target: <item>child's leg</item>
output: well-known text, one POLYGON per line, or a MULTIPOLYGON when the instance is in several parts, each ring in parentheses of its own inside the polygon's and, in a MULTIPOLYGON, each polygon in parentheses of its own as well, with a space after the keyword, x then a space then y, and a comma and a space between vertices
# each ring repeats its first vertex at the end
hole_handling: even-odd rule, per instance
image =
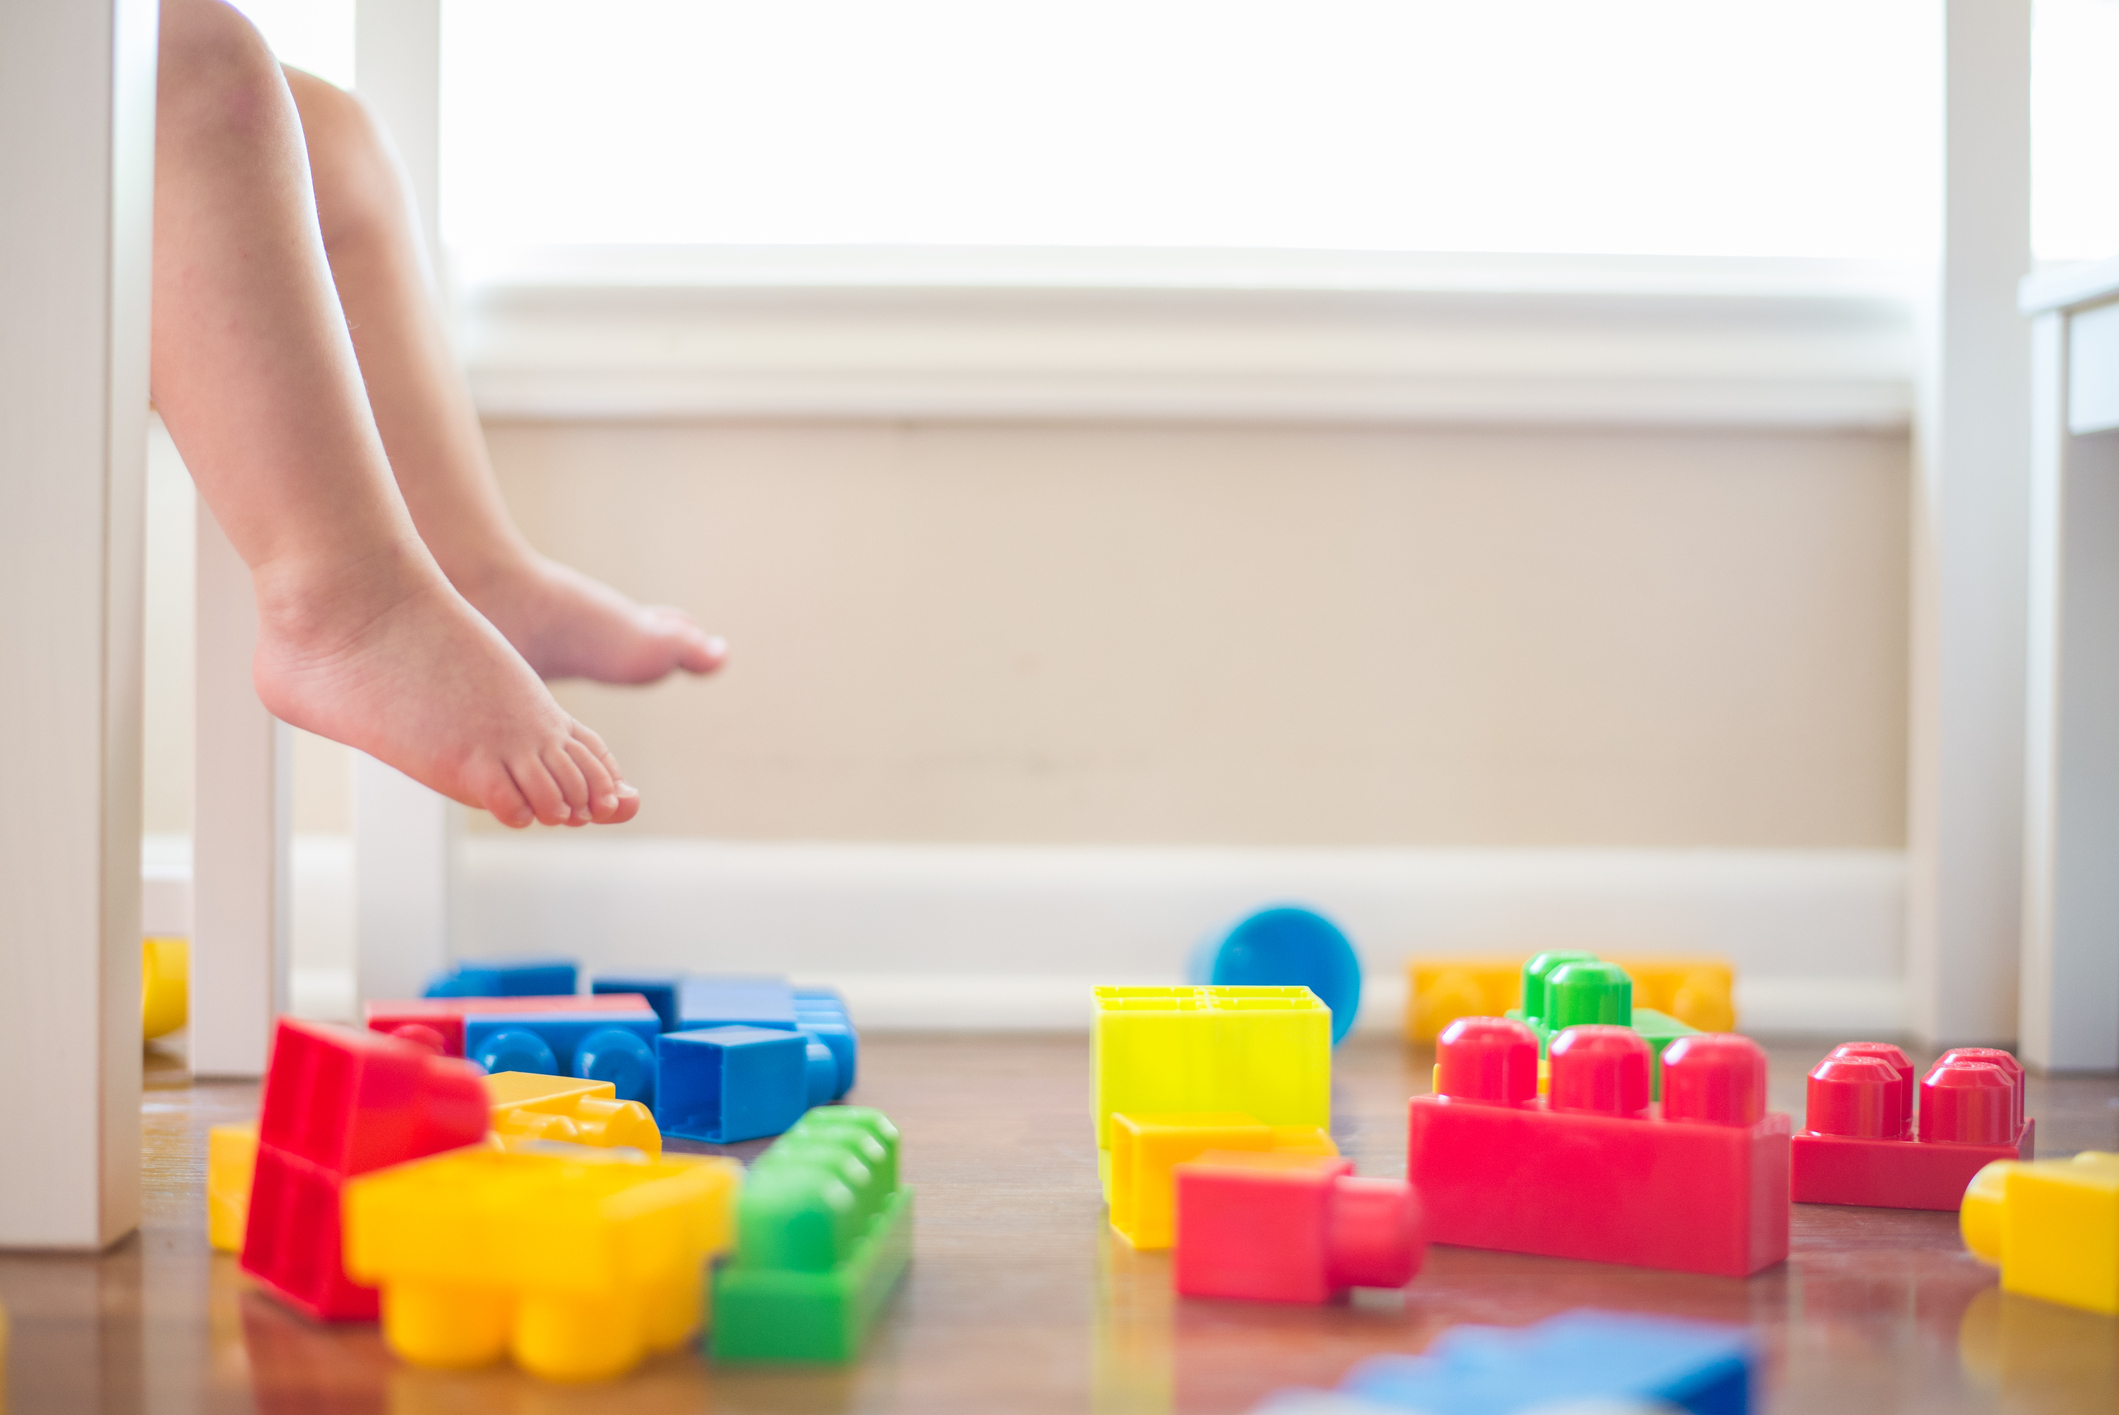
POLYGON ((278 65, 247 21, 215 0, 165 0, 162 12, 156 155, 152 361, 153 396, 209 507, 253 573, 261 619, 255 678, 263 702, 284 720, 367 751, 459 801, 484 806, 508 824, 626 820, 638 805, 597 736, 572 721, 502 636, 452 589, 419 538, 400 498, 371 416, 319 238, 299 121, 278 65))
POLYGON ((299 70, 286 72, 302 120, 324 243, 384 447, 418 530, 453 583, 547 677, 581 676, 612 682, 648 682, 679 668, 705 673, 719 666, 726 648, 675 609, 643 608, 608 587, 536 555, 513 524, 499 495, 469 392, 448 348, 414 221, 410 194, 385 134, 356 97, 299 70))

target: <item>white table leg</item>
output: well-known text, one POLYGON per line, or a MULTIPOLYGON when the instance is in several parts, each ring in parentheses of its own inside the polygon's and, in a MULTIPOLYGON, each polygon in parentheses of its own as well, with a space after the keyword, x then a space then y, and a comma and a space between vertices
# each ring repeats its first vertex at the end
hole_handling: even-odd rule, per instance
POLYGON ((431 976, 446 966, 449 958, 450 900, 458 806, 365 753, 352 754, 355 884, 355 944, 358 1000, 417 997, 431 976))

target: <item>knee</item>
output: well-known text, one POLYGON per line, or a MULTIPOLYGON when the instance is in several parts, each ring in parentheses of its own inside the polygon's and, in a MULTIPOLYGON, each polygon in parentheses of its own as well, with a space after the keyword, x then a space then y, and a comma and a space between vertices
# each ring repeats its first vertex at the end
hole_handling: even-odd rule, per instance
POLYGON ((403 224, 410 215, 401 175, 381 123, 360 97, 305 72, 289 69, 286 77, 301 119, 322 230, 327 248, 403 224))
POLYGON ((285 92, 278 65, 265 41, 248 19, 221 0, 162 0, 158 62, 158 131, 174 135, 218 131, 253 135, 284 115, 285 92))

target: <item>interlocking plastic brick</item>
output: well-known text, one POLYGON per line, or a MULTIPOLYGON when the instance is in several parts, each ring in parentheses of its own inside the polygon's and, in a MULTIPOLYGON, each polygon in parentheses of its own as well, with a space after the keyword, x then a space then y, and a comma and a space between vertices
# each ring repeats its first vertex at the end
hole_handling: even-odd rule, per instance
POLYGON ((1968 1249, 1985 1262, 1999 1267, 2004 1291, 2119 1318, 2119 1153, 2086 1151, 2065 1160, 1993 1162, 1980 1170, 1965 1192, 1960 1213, 1961 1230, 1968 1249))
MULTIPOLYGON (((1413 1043, 1432 1043, 1449 1024, 1461 1017, 1523 1015, 1523 969, 1529 960, 1520 955, 1512 958, 1471 957, 1415 958, 1408 961, 1407 1037, 1413 1043)), ((1726 960, 1711 957, 1645 956, 1604 958, 1624 970, 1632 981, 1632 1002, 1637 1009, 1658 1011, 1699 1032, 1728 1032, 1736 1028, 1733 994, 1734 972, 1726 960)), ((1599 962, 1595 954, 1540 955, 1599 962)))
POLYGON ((1349 939, 1333 922, 1309 908, 1282 904, 1253 912, 1220 934, 1207 936, 1188 958, 1186 982, 1196 985, 1245 986, 1307 986, 1332 1013, 1332 1036, 1335 1046, 1349 1033, 1359 1011, 1363 971, 1349 939))
POLYGON ((738 1204, 736 1256, 715 1270, 709 1349, 717 1361, 844 1362, 855 1358, 910 1260, 913 1192, 898 1181, 898 1131, 879 1111, 831 1105, 813 1110, 753 1164, 738 1204))
POLYGON ((1964 1047, 1944 1053, 1915 1090, 1912 1066, 1901 1050, 1891 1044, 1856 1042, 1837 1047, 1808 1075, 1805 1129, 1793 1136, 1793 1198, 1795 1202, 1938 1210, 1957 1210, 1974 1175, 1994 1161, 2031 1159, 2036 1127, 2025 1115, 2022 1067, 2005 1051, 1964 1047))
POLYGON ((1580 1309, 1524 1329, 1460 1326, 1443 1333, 1422 1356, 1376 1356, 1358 1364, 1341 1383, 1340 1391, 1391 1409, 1416 1409, 1427 1415, 1504 1415, 1537 1407, 1618 1402, 1693 1412, 1697 1415, 1747 1415, 1753 1406, 1757 1357, 1751 1339, 1742 1328, 1580 1309))
POLYGON ((1167 1249, 1174 1240, 1174 1166, 1211 1151, 1281 1152, 1314 1157, 1336 1157, 1339 1152, 1326 1132, 1316 1127, 1271 1127, 1241 1112, 1184 1112, 1137 1116, 1116 1113, 1112 1118, 1110 1223, 1135 1249, 1167 1249))
POLYGON ((682 1030, 702 1030, 725 1026, 746 1026, 792 1030, 796 1026, 793 990, 784 977, 764 975, 695 975, 684 978, 677 1002, 682 1030))
POLYGON ((832 1099, 843 1098, 856 1083, 858 1066, 858 1035, 843 1000, 837 992, 829 989, 793 989, 793 996, 797 1028, 817 1038, 831 1053, 836 1064, 836 1079, 832 1099))
POLYGON ((485 1076, 493 1132, 504 1138, 520 1138, 612 1148, 636 1148, 652 1161, 662 1156, 661 1134, 649 1109, 638 1101, 617 1099, 612 1082, 517 1072, 499 1072, 485 1076))
POLYGON ((440 1048, 442 1054, 457 1057, 464 1056, 464 1017, 475 1014, 636 1012, 650 1003, 640 994, 582 995, 377 1000, 366 1003, 363 1015, 369 1030, 440 1048))
POLYGON ((318 1320, 367 1320, 376 1316, 376 1293, 347 1276, 341 1261, 340 1206, 344 1182, 355 1175, 477 1142, 486 1132, 491 1108, 477 1067, 380 1034, 280 1018, 265 1083, 241 1266, 282 1299, 318 1320))
POLYGON ((1331 1013, 1307 987, 1098 987, 1094 994, 1094 1121, 1105 1194, 1109 1197, 1110 1116, 1114 1113, 1243 1112, 1268 1125, 1330 1128, 1331 1013))
POLYGON ((1650 1099, 1661 1099, 1661 1057, 1668 1045, 1679 1037, 1697 1034, 1695 1029, 1654 1009, 1635 1006, 1633 979, 1618 965, 1581 952, 1549 952, 1535 957, 1524 965, 1521 984, 1522 1007, 1505 1015, 1526 1022, 1538 1038, 1541 1050, 1549 1050, 1552 1039, 1569 1026, 1608 1025, 1631 1028, 1650 1044, 1650 1099))
MULTIPOLYGON (((817 1039, 831 1056, 834 1069, 828 1089, 821 1090, 819 1102, 843 1098, 856 1082, 859 1040, 842 999, 834 990, 813 988, 801 989, 790 986, 784 978, 765 975, 687 975, 682 973, 629 971, 596 976, 591 988, 596 991, 631 991, 642 995, 661 1017, 664 1032, 708 1030, 725 1026, 746 1026, 777 1030, 799 1030, 817 1039)), ((824 1085, 820 1071, 817 1086, 824 1085)))
POLYGON ((641 996, 657 1014, 663 1031, 683 1030, 677 1001, 685 976, 680 972, 630 971, 610 974, 599 973, 591 981, 591 994, 632 994, 641 996))
POLYGON ((210 1247, 235 1254, 243 1245, 258 1142, 258 1125, 255 1121, 211 1126, 208 1138, 207 1189, 207 1227, 210 1247))
POLYGON ((429 983, 425 995, 429 997, 486 997, 572 995, 577 992, 578 967, 573 961, 562 959, 520 959, 461 962, 429 983))
POLYGON ((1351 1162, 1334 1157, 1254 1151, 1213 1151, 1175 1168, 1176 1234, 1173 1273, 1175 1289, 1185 1296, 1322 1304, 1353 1287, 1397 1288, 1409 1282, 1418 1271, 1426 1248, 1420 1209, 1411 1187, 1403 1180, 1354 1177, 1351 1162))
POLYGON ((347 1271, 380 1288, 384 1340, 413 1365, 460 1368, 486 1365, 509 1351, 524 1369, 550 1380, 589 1380, 621 1375, 649 1353, 679 1347, 700 1325, 706 1261, 729 1246, 731 1213, 742 1170, 735 1161, 686 1156, 649 1163, 591 1151, 556 1156, 468 1149, 349 1181, 344 1199, 347 1271))
POLYGON ((822 1046, 800 1032, 748 1027, 725 1027, 664 1034, 656 1042, 660 1072, 655 1113, 664 1135, 721 1144, 779 1134, 789 1129, 810 1106, 810 1046, 822 1046))
POLYGON ((552 1012, 468 1013, 465 1018, 465 1054, 489 1071, 521 1071, 613 1082, 618 1099, 653 1103, 656 1085, 656 1045, 661 1033, 656 1015, 645 1005, 628 1010, 552 1012))
POLYGON ((1666 1096, 1660 1107, 1649 1102, 1648 1044, 1629 1029, 1607 1026, 1570 1027, 1552 1045, 1549 1096, 1536 1095, 1536 1038, 1522 1022, 1460 1018, 1439 1042, 1439 1093, 1410 1100, 1407 1177, 1421 1198, 1432 1242, 1703 1273, 1744 1276, 1787 1258, 1790 1117, 1765 1111, 1767 1061, 1755 1042, 1729 1034, 1682 1037, 1665 1055, 1666 1096))

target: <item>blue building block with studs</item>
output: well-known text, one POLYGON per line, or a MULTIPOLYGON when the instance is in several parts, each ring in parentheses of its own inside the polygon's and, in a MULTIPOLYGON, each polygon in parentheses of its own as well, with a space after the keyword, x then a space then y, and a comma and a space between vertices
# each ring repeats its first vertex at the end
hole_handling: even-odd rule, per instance
POLYGON ((1282 905, 1258 910, 1225 931, 1202 940, 1188 960, 1187 982, 1196 986, 1307 986, 1332 1011, 1332 1044, 1337 1045, 1349 1033, 1359 1010, 1363 975, 1357 955, 1345 934, 1325 916, 1300 906, 1282 905))
POLYGON ((858 1059, 858 1038, 839 993, 828 989, 794 989, 793 997, 797 1027, 821 1041, 833 1055, 836 1065, 836 1079, 832 1099, 839 1099, 852 1089, 857 1077, 858 1059))
POLYGON ((524 959, 520 960, 492 960, 460 963, 431 981, 423 994, 429 998, 475 997, 550 996, 573 995, 577 990, 577 964, 567 959, 524 959))
POLYGON ((592 994, 640 994, 656 1013, 663 1031, 682 1030, 678 1001, 685 975, 677 972, 627 972, 614 974, 599 973, 591 981, 592 994))
MULTIPOLYGON (((1702 1415, 1749 1415, 1753 1405, 1756 1352, 1743 1328, 1580 1309, 1523 1329, 1464 1326, 1447 1331, 1421 1356, 1380 1356, 1359 1363, 1341 1382, 1338 1393, 1387 1409, 1417 1410, 1424 1415, 1506 1415, 1542 1405, 1602 1400, 1652 1403, 1702 1415)), ((1290 1391, 1260 1407, 1261 1412, 1299 1408, 1303 1395, 1290 1391)))
POLYGON ((813 1038, 792 1029, 729 1026, 661 1034, 655 1043, 659 1066, 655 1114, 663 1135, 722 1144, 784 1133, 810 1108, 820 1065, 831 1066, 830 1053, 813 1038))
POLYGON ((612 1082, 617 1098, 652 1105, 658 1093, 656 1047, 660 1023, 650 1008, 632 1010, 589 1013, 470 1013, 465 1016, 465 1056, 490 1072, 518 1071, 612 1082))
POLYGON ((730 1025, 805 1032, 824 1046, 834 1063, 833 1081, 823 1100, 841 1100, 854 1086, 858 1072, 859 1039, 840 994, 828 988, 793 988, 781 977, 761 975, 689 975, 675 972, 629 971, 597 975, 590 985, 594 993, 640 993, 657 1012, 665 1032, 706 1030, 730 1025))

